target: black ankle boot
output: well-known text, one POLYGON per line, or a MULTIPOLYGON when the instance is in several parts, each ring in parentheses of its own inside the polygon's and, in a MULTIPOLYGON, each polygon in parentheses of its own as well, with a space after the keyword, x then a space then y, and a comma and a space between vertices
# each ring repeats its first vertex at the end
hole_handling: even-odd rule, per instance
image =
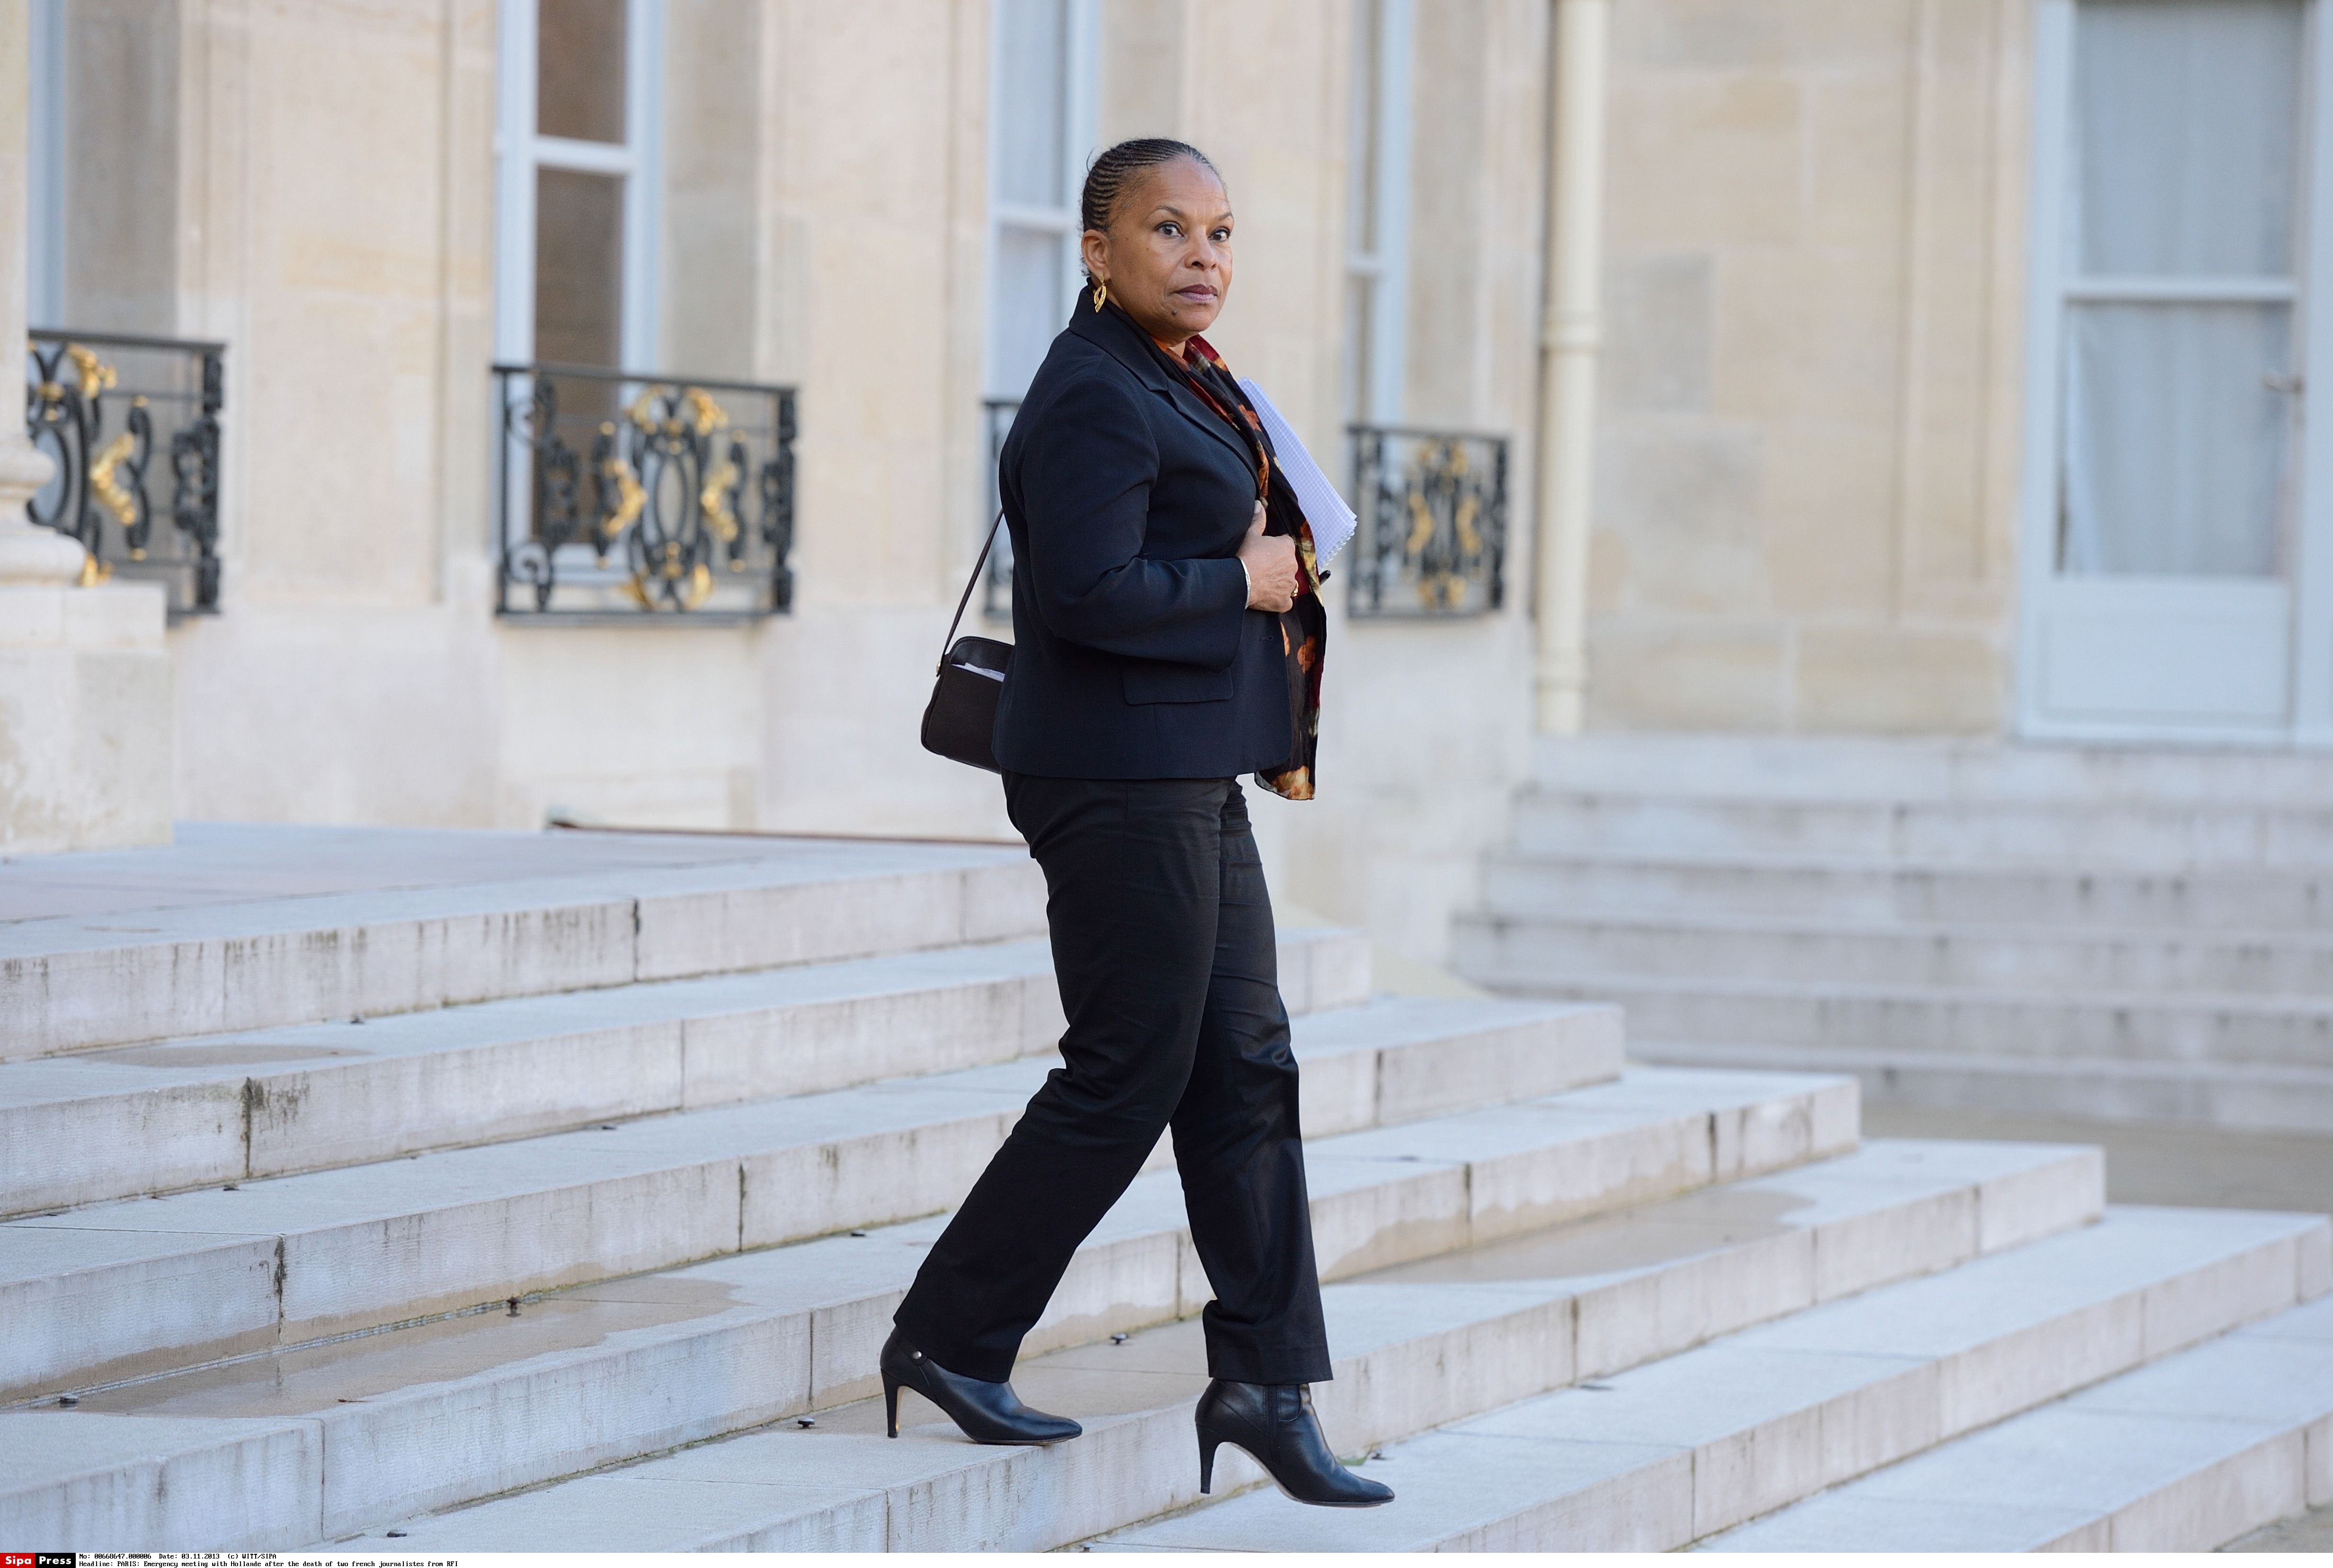
POLYGON ((1045 1445, 1080 1436, 1082 1429, 1076 1421, 1028 1409, 1014 1394, 1008 1381, 986 1381, 948 1371, 912 1347, 896 1329, 880 1352, 878 1362, 885 1395, 888 1435, 898 1438, 898 1395, 902 1386, 921 1394, 951 1418, 968 1438, 978 1443, 1045 1445))
POLYGON ((1307 1384, 1263 1385, 1215 1380, 1196 1407, 1195 1420, 1200 1450, 1202 1494, 1209 1493, 1216 1447, 1228 1441, 1259 1460, 1285 1495, 1300 1502, 1328 1506, 1372 1507, 1393 1500, 1391 1488, 1352 1473, 1337 1459, 1320 1430, 1307 1384))

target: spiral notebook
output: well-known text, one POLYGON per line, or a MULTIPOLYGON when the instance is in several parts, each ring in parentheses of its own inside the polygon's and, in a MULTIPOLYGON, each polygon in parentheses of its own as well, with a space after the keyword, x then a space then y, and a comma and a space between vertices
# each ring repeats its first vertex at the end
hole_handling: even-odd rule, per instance
POLYGON ((1291 427, 1254 381, 1242 378, 1238 383, 1252 401, 1269 438, 1273 453, 1312 532, 1316 561, 1324 566, 1351 538, 1357 527, 1356 515, 1316 463, 1291 427))

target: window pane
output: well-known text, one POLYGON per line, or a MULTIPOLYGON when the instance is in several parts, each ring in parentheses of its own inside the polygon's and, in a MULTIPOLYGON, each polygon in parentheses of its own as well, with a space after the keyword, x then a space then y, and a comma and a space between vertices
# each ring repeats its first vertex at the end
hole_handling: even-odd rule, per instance
POLYGON ((35 0, 30 8, 29 36, 28 250, 28 321, 30 325, 58 327, 65 323, 65 234, 67 216, 64 117, 67 107, 64 36, 66 23, 62 0, 35 0))
POLYGON ((1378 200, 1383 123, 1381 43, 1383 27, 1380 0, 1363 0, 1355 7, 1356 49, 1351 197, 1352 250, 1371 256, 1378 251, 1378 200))
POLYGON ((2062 570, 2074 574, 2277 575, 2290 421, 2290 397, 2269 384, 2288 370, 2291 312, 2285 305, 2079 305, 2069 311, 2062 570))
POLYGON ((540 134, 611 143, 625 142, 626 96, 627 0, 538 0, 538 130, 540 134))
POLYGON ((1364 274, 1348 273, 1345 333, 1347 351, 1344 358, 1346 417, 1351 422, 1368 422, 1372 415, 1372 356, 1374 281, 1364 274))
POLYGON ((1062 241, 1057 236, 1000 225, 997 233, 992 341, 992 394, 1014 399, 1022 396, 1053 339, 1066 324, 1071 302, 1064 274, 1062 241))
POLYGON ((2078 247, 2083 271, 2092 275, 2285 275, 2291 270, 2296 168, 2301 120, 2302 0, 2085 0, 2077 13, 2075 113, 2078 247))
POLYGON ((545 168, 537 169, 534 343, 537 361, 615 368, 620 353, 623 187, 619 178, 545 168))
POLYGON ((995 131, 997 194, 1006 203, 1047 207, 1070 206, 1065 176, 1068 0, 1001 0, 998 30, 999 64, 995 131))

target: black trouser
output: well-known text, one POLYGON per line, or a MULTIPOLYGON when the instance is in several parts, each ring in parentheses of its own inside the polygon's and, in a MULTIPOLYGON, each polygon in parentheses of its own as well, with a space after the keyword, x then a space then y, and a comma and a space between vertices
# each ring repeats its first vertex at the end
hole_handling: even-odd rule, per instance
POLYGON ((1211 1376, 1254 1383, 1322 1381, 1330 1378, 1298 1122, 1298 1073, 1276 977, 1276 948, 1269 899, 1240 787, 1232 780, 1081 781, 1005 774, 1007 809, 1046 875, 1052 950, 1068 1025, 1060 1045, 1064 1065, 1052 1071, 923 1265, 895 1320, 909 1341, 949 1371, 994 1381, 1009 1378, 1021 1341, 1041 1314, 1079 1245, 1120 1197, 1170 1124, 1195 1246, 1216 1295, 1203 1316, 1211 1376))

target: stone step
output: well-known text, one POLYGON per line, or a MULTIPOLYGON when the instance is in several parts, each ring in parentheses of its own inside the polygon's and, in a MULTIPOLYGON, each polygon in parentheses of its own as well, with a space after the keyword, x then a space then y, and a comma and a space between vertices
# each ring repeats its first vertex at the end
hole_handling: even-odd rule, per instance
MULTIPOLYGON (((1673 1549, 2251 1321, 2287 1311, 2333 1287, 2333 1228, 2323 1217, 2115 1209, 2099 1224, 1812 1309, 1400 1443, 1368 1467, 1397 1488, 1397 1505, 1369 1516, 1301 1507, 1268 1486, 1107 1536, 1097 1549, 1301 1551, 1368 1550, 1661 1551, 1673 1549)), ((1803 1550, 2017 1549, 2005 1539, 1976 1539, 2002 1494, 1972 1484, 1952 1496, 1968 1524, 1952 1530, 1938 1509, 1878 1540, 1848 1528, 1774 1534, 1771 1525, 1879 1482, 1886 1471, 1727 1537, 1748 1547, 1803 1550)), ((2122 1433, 2094 1425, 2082 1444, 2025 1445, 2003 1471, 2027 1494, 2043 1494, 2127 1448, 2122 1433)), ((2282 1359, 2328 1396, 2332 1348, 2328 1343, 2282 1359)), ((2226 1390, 2217 1408, 2236 1409, 2238 1390, 2226 1390)), ((1899 1466, 1908 1474, 1951 1448, 1899 1466)))
POLYGON ((2044 865, 2074 869, 2169 870, 2196 867, 2333 867, 2333 806, 2217 807, 2209 804, 2098 802, 1948 803, 1838 800, 1771 800, 1553 791, 1542 786, 1525 793, 1516 803, 1514 845, 1528 854, 1584 849, 1674 854, 1787 853, 1877 864, 2044 865))
MULTIPOLYGON (((1838 1160, 1329 1287, 1323 1292, 1336 1377, 1313 1390, 1326 1430, 1346 1454, 1578 1379, 1594 1380, 1740 1328, 2063 1229, 2098 1214, 2092 1152, 1990 1144, 1877 1145, 1838 1160)), ((734 1548, 1051 1549, 1197 1499, 1191 1408, 1205 1382, 1198 1324, 1186 1321, 1117 1346, 1095 1344, 1022 1362, 1015 1384, 1034 1403, 1077 1416, 1088 1429, 1080 1440, 1042 1451, 974 1447, 914 1396, 903 1401, 901 1438, 883 1438, 878 1401, 821 1412, 814 1429, 778 1428, 399 1526, 407 1551, 734 1548)), ((1215 1485, 1226 1490, 1253 1484, 1259 1473, 1243 1453, 1219 1452, 1215 1485)), ((1401 1518, 1396 1507, 1348 1520, 1383 1526, 1401 1518)))
MULTIPOLYGON (((384 1326, 527 1294, 941 1211, 969 1188, 1056 1058, 1048 1056, 781 1100, 685 1111, 570 1132, 89 1207, 0 1226, 0 1313, 12 1326, 0 1349, 0 1395, 24 1397, 384 1326)), ((1540 1096, 1615 1077, 1621 1068, 1618 1017, 1612 1008, 1480 1001, 1390 1001, 1297 1024, 1311 1124, 1327 1133, 1540 1096)))
POLYGON ((0 866, 0 905, 16 915, 0 922, 0 1062, 204 1034, 398 1014, 470 1003, 1035 936, 1044 931, 1042 876, 1021 849, 972 845, 797 840, 694 840, 683 835, 399 834, 384 831, 272 830, 262 839, 188 831, 190 868, 171 849, 67 859, 62 868, 0 866), (392 846, 411 863, 402 871, 364 858, 392 846))
POLYGON ((1836 1049, 1817 1053, 1784 1044, 1743 1045, 1660 1042, 1631 1048, 1640 1061, 1741 1071, 1814 1069, 1853 1073, 1862 1084, 1866 1101, 2080 1121, 2216 1127, 2245 1130, 2333 1134, 2333 1067, 2267 1067, 2222 1063, 2151 1063, 2079 1058, 2038 1058, 1976 1053, 1836 1049))
POLYGON ((2147 748, 2121 745, 2056 746, 1961 738, 1656 734, 1603 734, 1539 741, 1534 755, 1534 776, 1547 786, 1598 793, 1742 798, 1986 803, 2145 802, 2316 807, 2333 798, 2333 756, 2252 748, 2147 748))
POLYGON ((2333 931, 2333 874, 2265 866, 2236 871, 2127 871, 2103 867, 2077 870, 2029 867, 1885 865, 1777 855, 1689 856, 1574 850, 1564 853, 1498 856, 1486 863, 1483 906, 1493 916, 1528 917, 1606 912, 1700 918, 1733 915, 1921 928, 1936 924, 2004 924, 2185 930, 2333 931))
MULTIPOLYGON (((965 1068, 1049 1050, 1063 1027, 1048 943, 1034 939, 484 1003, 370 1019, 249 1031, 0 1065, 0 1217, 358 1163, 638 1117, 965 1068)), ((1368 996, 1368 938, 1359 931, 1283 931, 1280 946, 1281 990, 1292 1015, 1357 1005, 1368 996)))
POLYGON ((1651 1049, 1668 1044, 1783 1045, 1812 1063, 1834 1051, 2021 1056, 2038 1062, 2127 1062, 2138 1063, 2313 1068, 2333 1062, 2333 1001, 2237 995, 2172 995, 2119 991, 2077 993, 1978 992, 1947 987, 1861 986, 1798 980, 1650 978, 1589 972, 1570 976, 1468 968, 1467 977, 1500 992, 1559 998, 1593 996, 1623 1005, 1633 1046, 1651 1049))
POLYGON ((1919 1455, 1719 1536, 1705 1547, 1718 1551, 2208 1552, 2278 1519, 2333 1502, 2333 1302, 2319 1300, 1919 1455))
MULTIPOLYGON (((202 1505, 160 1491, 176 1475, 217 1476, 216 1525, 178 1534, 218 1549, 297 1545, 865 1397, 888 1321, 944 1216, 853 1236, 836 1236, 561 1293, 503 1312, 472 1313, 82 1394, 78 1408, 0 1414, 0 1447, 47 1455, 30 1421, 96 1421, 112 1433, 63 1446, 0 1489, 0 1524, 42 1522, 41 1538, 91 1548, 149 1537, 127 1525, 202 1505), (189 1438, 196 1419, 216 1422, 215 1454, 189 1438), (90 1447, 110 1440, 120 1463, 99 1463, 90 1447)), ((1318 1260, 1324 1278, 1336 1279, 1837 1154, 1855 1140, 1854 1089, 1850 1081, 1646 1071, 1553 1099, 1324 1139, 1307 1150, 1318 1260)), ((1855 1282, 1909 1261, 1918 1268, 2077 1222, 2098 1208, 2101 1169, 2094 1150, 1954 1153, 1947 1144, 1850 1155, 1716 1201, 1701 1226, 1629 1230, 1599 1246, 1602 1331, 1624 1340, 1685 1331, 1704 1315, 1811 1297, 1816 1280, 1855 1282), (1755 1255, 1774 1262, 1739 1286, 1722 1260, 1755 1255), (1714 1254, 1673 1256, 1690 1239, 1714 1254)), ((1080 1249, 1026 1347, 1034 1354, 1195 1314, 1208 1292, 1186 1232, 1176 1175, 1143 1175, 1080 1249)))
POLYGON ((2267 931, 2223 932, 2065 928, 2028 924, 1950 925, 1893 928, 1823 918, 1638 914, 1579 909, 1552 915, 1461 915, 1455 925, 1455 967, 1464 973, 1597 975, 1721 980, 1733 977, 1829 984, 2052 992, 2222 993, 2333 1002, 2333 933, 2319 936, 2267 931))

